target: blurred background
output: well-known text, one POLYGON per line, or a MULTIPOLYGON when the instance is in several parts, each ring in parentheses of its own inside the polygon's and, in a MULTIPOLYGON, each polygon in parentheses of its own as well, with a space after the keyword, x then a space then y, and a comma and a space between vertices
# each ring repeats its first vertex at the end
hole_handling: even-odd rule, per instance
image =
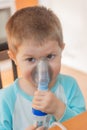
POLYGON ((7 54, 7 48, 8 50, 7 43, 5 29, 5 25, 10 16, 16 11, 20 9, 28 6, 41 5, 45 6, 48 8, 52 9, 59 18, 62 24, 63 29, 64 41, 66 45, 62 57, 62 62, 61 73, 68 74, 74 77, 77 81, 81 89, 85 99, 87 105, 87 23, 87 0, 75 0, 77 1, 69 0, 63 0, 65 1, 59 0, 0 0, 0 88, 5 87, 6 87, 11 83, 13 82, 15 78, 21 75, 20 71, 16 68, 15 64, 10 60, 7 54))

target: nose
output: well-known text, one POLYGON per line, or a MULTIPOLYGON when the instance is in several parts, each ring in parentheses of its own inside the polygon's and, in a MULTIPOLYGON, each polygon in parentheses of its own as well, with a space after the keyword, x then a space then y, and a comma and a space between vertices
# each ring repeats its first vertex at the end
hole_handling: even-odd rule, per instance
POLYGON ((34 82, 38 84, 39 83, 45 83, 49 84, 49 81, 50 83, 52 72, 51 74, 51 69, 48 62, 46 58, 42 58, 39 60, 38 61, 36 65, 33 69, 32 72, 32 78, 34 82))

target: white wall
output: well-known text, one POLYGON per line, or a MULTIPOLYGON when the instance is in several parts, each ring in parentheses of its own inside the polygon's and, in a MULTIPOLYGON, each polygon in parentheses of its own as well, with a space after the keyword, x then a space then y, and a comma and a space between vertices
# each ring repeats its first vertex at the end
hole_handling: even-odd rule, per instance
POLYGON ((0 43, 2 43, 6 41, 6 33, 5 26, 9 18, 16 10, 15 4, 15 0, 0 0, 0 43))
POLYGON ((59 17, 62 24, 64 37, 64 41, 66 44, 65 50, 64 50, 62 58, 62 63, 79 70, 83 71, 87 73, 87 0, 63 0, 65 1, 59 0, 39 0, 40 5, 42 5, 47 6, 47 7, 52 9, 58 16, 59 17))

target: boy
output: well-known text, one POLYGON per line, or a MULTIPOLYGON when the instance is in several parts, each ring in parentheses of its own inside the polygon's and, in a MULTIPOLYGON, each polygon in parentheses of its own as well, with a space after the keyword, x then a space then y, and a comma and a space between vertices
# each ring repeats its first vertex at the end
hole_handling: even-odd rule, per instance
POLYGON ((10 57, 20 69, 21 71, 22 77, 17 79, 16 80, 15 82, 8 87, 0 91, 0 130, 40 130, 44 127, 36 128, 33 124, 32 111, 32 107, 38 110, 42 111, 51 115, 50 124, 55 121, 59 121, 62 122, 84 111, 85 111, 85 106, 84 99, 80 90, 76 82, 72 77, 59 74, 60 73, 61 63, 61 57, 64 46, 62 31, 61 25, 59 20, 55 14, 51 11, 45 8, 46 7, 41 7, 35 6, 37 7, 28 7, 20 10, 15 13, 9 20, 6 26, 9 50, 8 53, 10 57), (43 59, 44 57, 48 62, 52 72, 51 79, 51 80, 48 87, 48 91, 41 91, 37 90, 37 85, 34 80, 32 76, 33 71, 39 61, 43 59))

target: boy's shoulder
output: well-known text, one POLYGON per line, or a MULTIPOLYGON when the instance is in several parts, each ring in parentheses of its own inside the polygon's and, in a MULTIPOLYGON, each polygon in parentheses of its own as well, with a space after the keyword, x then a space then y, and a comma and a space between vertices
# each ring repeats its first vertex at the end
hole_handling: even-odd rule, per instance
POLYGON ((62 84, 64 86, 78 86, 78 84, 75 78, 69 75, 61 74, 59 74, 58 79, 61 85, 62 84))
POLYGON ((13 83, 8 86, 7 86, 4 88, 0 89, 0 99, 7 100, 8 98, 12 99, 12 96, 13 98, 16 94, 15 83, 16 81, 13 82, 13 83))
POLYGON ((63 74, 60 74, 59 77, 59 82, 58 80, 59 83, 63 88, 67 96, 70 95, 71 95, 71 92, 72 94, 76 92, 80 92, 80 88, 75 78, 71 76, 63 74))
POLYGON ((72 80, 72 82, 76 82, 76 79, 72 76, 65 74, 59 74, 58 79, 59 77, 59 80, 71 82, 72 80))
POLYGON ((52 88, 52 90, 54 93, 56 89, 57 91, 57 88, 59 92, 60 89, 64 89, 65 92, 67 93, 67 92, 73 90, 71 89, 75 90, 79 88, 77 81, 75 80, 76 79, 71 76, 63 74, 59 74, 57 77, 56 83, 55 84, 52 88), (68 90, 69 91, 67 91, 67 90, 68 90))

